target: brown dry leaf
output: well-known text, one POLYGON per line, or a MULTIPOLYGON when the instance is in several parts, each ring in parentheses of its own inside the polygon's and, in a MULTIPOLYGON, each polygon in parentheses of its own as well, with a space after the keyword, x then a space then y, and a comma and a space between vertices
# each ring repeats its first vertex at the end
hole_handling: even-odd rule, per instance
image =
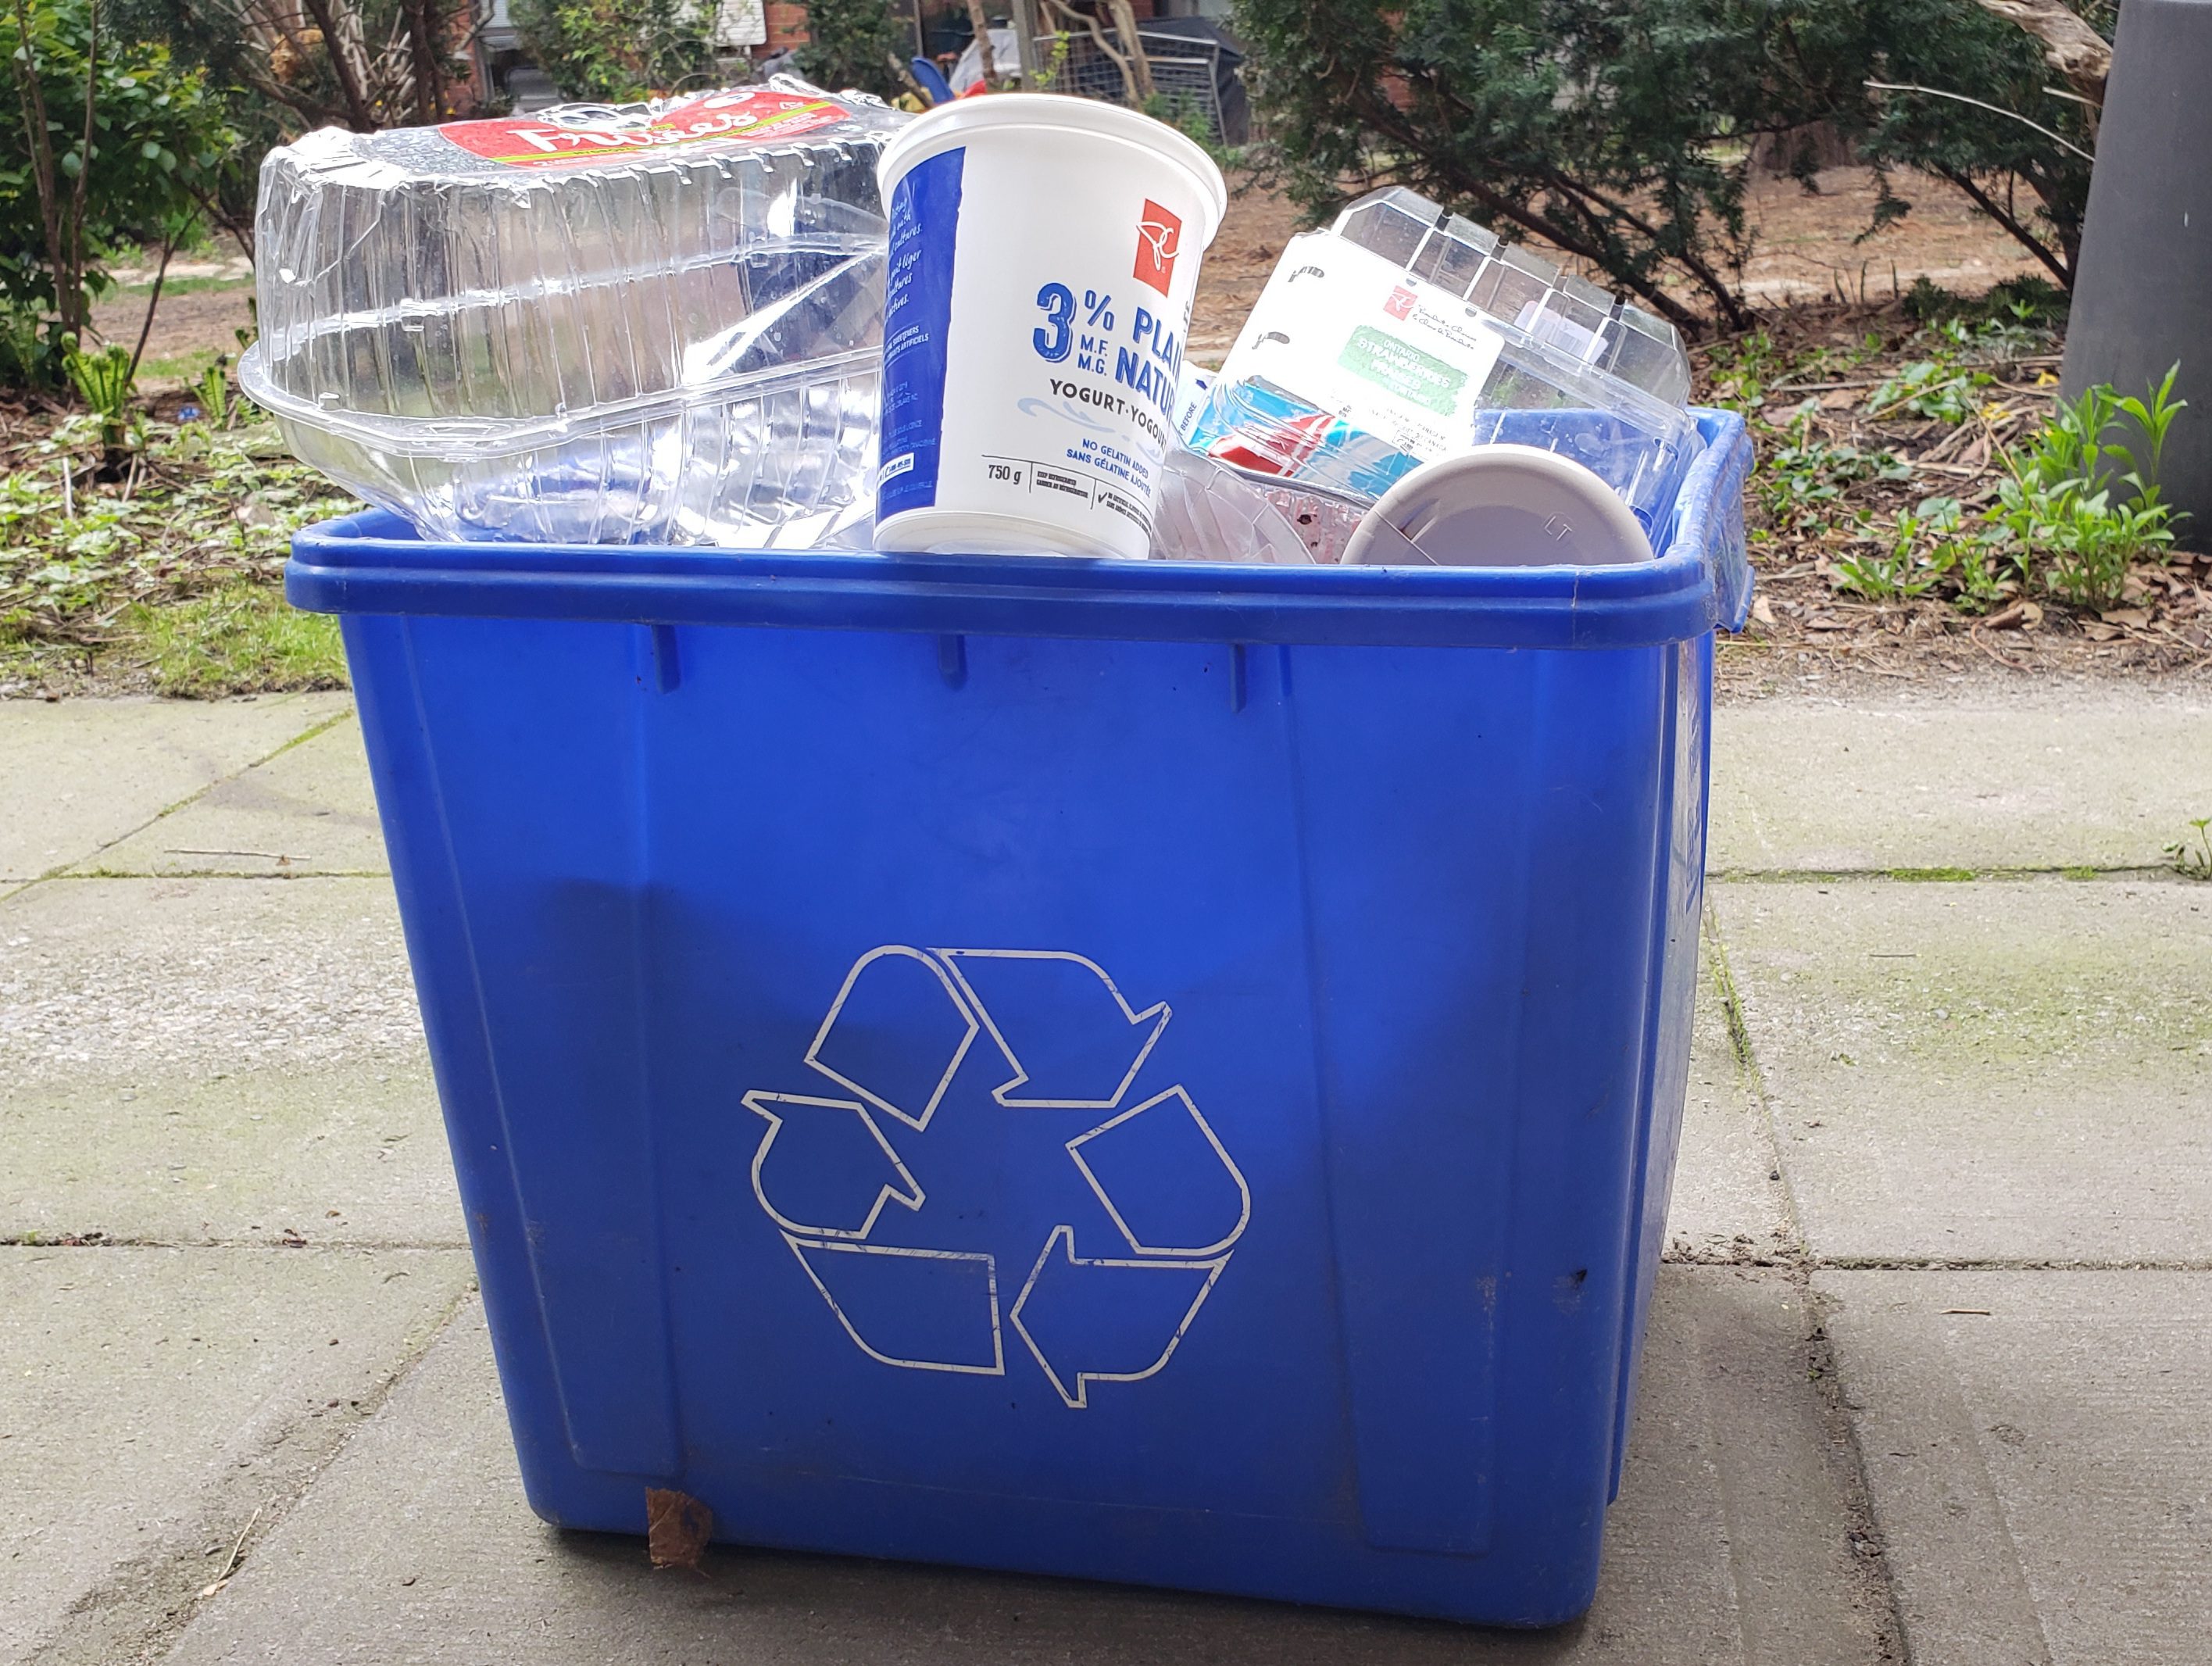
POLYGON ((1776 618, 1771 605, 1766 597, 1759 596, 1754 599, 1751 611, 1751 617, 1759 624, 1771 627, 1776 623, 1776 618))
POLYGON ((2084 635, 2092 641, 2108 641, 2119 638, 2124 633, 2116 626, 2087 620, 2082 625, 2084 635))
POLYGON ((1838 388, 1824 392, 1819 399, 1822 410, 1833 410, 1845 409, 1856 405, 1863 396, 1864 389, 1838 388))
POLYGON ((2107 624, 2139 627, 2148 625, 2150 617, 2146 610, 2132 607, 2122 607, 2114 609, 2101 610, 2099 617, 2107 624))
POLYGON ((2021 610, 2021 623, 2031 629, 2039 625, 2044 621, 2045 611, 2040 605, 2033 601, 2022 601, 2019 605, 2021 610))
POLYGON ((1806 628, 1810 630, 1826 631, 1844 631, 1853 628, 1851 622, 1837 618, 1832 615, 1822 614, 1812 617, 1806 621, 1806 628))
POLYGON ((652 1565, 657 1568, 678 1567, 697 1571, 712 1530, 712 1511, 703 1502, 673 1488, 647 1490, 648 1556, 652 1565))

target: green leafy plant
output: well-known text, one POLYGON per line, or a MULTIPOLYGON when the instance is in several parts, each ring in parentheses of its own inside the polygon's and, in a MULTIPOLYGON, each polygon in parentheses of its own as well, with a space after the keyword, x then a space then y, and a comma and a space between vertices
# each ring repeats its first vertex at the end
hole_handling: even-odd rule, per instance
POLYGON ((1982 391, 1996 383, 1996 376, 1985 366, 2007 364, 2050 343, 2049 334, 2030 322, 2024 303, 2001 317, 1985 318, 1975 324, 1954 317, 1923 331, 1919 338, 1930 356, 1906 363, 1872 390, 1863 413, 1870 421, 1907 415, 1957 424, 1974 416, 1983 406, 1982 391))
POLYGON ((1177 131, 1212 151, 1216 143, 1212 125, 1195 95, 1185 93, 1165 93, 1156 91, 1140 100, 1139 107, 1144 113, 1177 131))
POLYGON ((82 652, 116 641, 127 608, 143 602, 158 611, 240 580, 275 593, 293 532, 356 506, 349 496, 286 455, 281 437, 267 421, 237 423, 226 431, 199 422, 176 428, 134 410, 131 416, 133 469, 121 482, 102 481, 83 455, 99 445, 99 418, 87 412, 70 416, 41 441, 15 445, 0 471, 0 648, 82 652))
POLYGON ((457 116, 481 112, 471 51, 491 14, 479 0, 99 0, 105 33, 166 47, 176 66, 199 73, 239 139, 222 152, 210 176, 200 179, 193 197, 208 218, 253 254, 256 193, 261 160, 270 149, 312 129, 332 125, 362 132, 389 126, 431 125, 457 116))
POLYGON ((2212 817, 2192 819, 2189 824, 2195 836, 2194 842, 2186 837, 2164 847, 2164 853, 2174 871, 2188 878, 2199 880, 2212 880, 2212 817))
POLYGON ((1898 514, 1887 546, 1867 556, 1845 556, 1834 562, 1836 587, 1875 600, 1915 599, 1936 588, 1948 575, 1948 565, 1935 559, 1935 549, 1946 549, 1948 536, 1957 532, 1963 517, 1963 507, 1955 496, 1925 498, 1914 511, 1898 514))
POLYGON ((218 355, 215 362, 206 369, 193 385, 204 420, 219 429, 228 429, 231 423, 233 406, 226 356, 218 355))
POLYGON ((1826 531, 1847 486, 1871 480, 1900 481, 1911 478, 1911 465, 1887 451, 1869 451, 1845 444, 1831 444, 1812 437, 1808 418, 1801 418, 1791 431, 1790 442, 1773 452, 1753 478, 1753 490, 1771 526, 1778 531, 1817 533, 1826 531))
POLYGON ((1941 359, 1909 362, 1873 390, 1863 413, 1869 421, 1907 415, 1955 424, 1971 418, 1981 406, 1980 391, 1996 380, 1989 372, 1967 368, 1941 359))
POLYGON ((514 0, 510 15, 532 55, 568 98, 623 103, 708 84, 713 78, 712 28, 715 8, 685 4, 685 0, 514 0))
POLYGON ((2057 596, 2081 605, 2104 608, 2119 601, 2131 566, 2147 558, 2162 557, 2174 542, 2175 510, 2165 501, 2157 477, 2168 432, 2187 402, 2172 398, 2178 363, 2147 398, 2119 397, 2110 385, 2094 386, 2071 402, 2063 402, 2031 442, 2002 455, 2006 471, 1990 520, 2005 534, 2020 569, 2057 596), (2131 426, 2142 441, 2141 449, 2113 434, 2131 426))
POLYGON ((89 410, 97 424, 102 453, 102 467, 112 474, 116 471, 129 442, 131 407, 134 386, 135 367, 131 352, 119 344, 110 344, 94 354, 81 351, 73 338, 64 342, 63 362, 70 383, 89 410))
POLYGON ((108 287, 107 252, 156 240, 198 218, 200 198, 236 143, 222 107, 198 71, 179 69, 165 47, 103 31, 94 0, 0 0, 0 44, 8 54, 18 111, 0 125, 0 305, 41 320, 33 331, 45 339, 29 353, 20 341, 0 356, 0 370, 48 384, 63 369, 62 337, 86 335, 93 300, 108 287))
POLYGON ((796 51, 796 64, 799 72, 820 86, 834 89, 854 88, 891 101, 908 90, 908 73, 903 67, 913 45, 910 27, 896 18, 888 0, 810 0, 805 11, 808 41, 796 51))

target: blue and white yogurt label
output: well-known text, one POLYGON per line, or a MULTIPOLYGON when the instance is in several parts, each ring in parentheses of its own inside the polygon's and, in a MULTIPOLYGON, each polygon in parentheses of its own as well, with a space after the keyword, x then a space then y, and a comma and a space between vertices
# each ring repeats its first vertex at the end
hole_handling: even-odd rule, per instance
POLYGON ((1129 556, 1146 554, 1163 457, 1173 441, 1177 387, 1200 251, 1182 248, 1183 221, 1206 211, 1142 167, 1115 177, 1069 173, 1086 153, 1046 133, 1032 143, 996 136, 927 158, 900 178, 892 190, 878 527, 908 510, 931 508, 976 517, 975 548, 1049 550, 1129 556))

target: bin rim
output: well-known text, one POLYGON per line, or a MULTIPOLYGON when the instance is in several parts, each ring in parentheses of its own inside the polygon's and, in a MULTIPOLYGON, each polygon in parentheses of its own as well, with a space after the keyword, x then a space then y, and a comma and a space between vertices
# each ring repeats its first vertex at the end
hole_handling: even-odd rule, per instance
POLYGON ((298 608, 329 613, 871 630, 921 634, 1325 645, 1602 648, 1654 646, 1740 627, 1749 605, 1750 576, 1737 508, 1752 454, 1742 417, 1730 411, 1694 410, 1707 445, 1688 471, 1650 562, 1613 567, 1394 569, 1095 560, 1065 556, 956 556, 628 545, 549 545, 425 541, 389 511, 362 512, 300 532, 286 570, 286 596, 298 608))

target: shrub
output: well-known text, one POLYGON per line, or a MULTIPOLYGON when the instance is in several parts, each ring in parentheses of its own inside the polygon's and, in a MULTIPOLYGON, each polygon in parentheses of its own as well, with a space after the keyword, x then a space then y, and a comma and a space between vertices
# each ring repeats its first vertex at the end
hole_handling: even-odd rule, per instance
POLYGON ((912 51, 912 36, 908 27, 895 18, 887 0, 811 0, 807 7, 808 42, 797 51, 796 64, 799 72, 818 85, 832 89, 854 88, 890 101, 908 90, 902 67, 912 51))
POLYGON ((514 0, 510 14, 532 58, 568 99, 622 103, 690 88, 703 88, 715 79, 711 33, 715 9, 711 5, 689 6, 682 0, 514 0))
POLYGON ((2086 194, 2088 165, 2065 148, 2087 137, 2083 110, 2044 90, 2051 76, 2027 34, 1964 0, 1237 0, 1276 171, 1296 200, 1317 214, 1369 185, 1399 182, 1485 220, 1504 234, 1535 237, 1586 261, 1686 328, 1699 321, 1667 285, 1686 280, 1732 327, 1747 321, 1735 282, 1746 247, 1741 202, 1753 150, 1780 150, 1808 178, 1819 157, 1792 140, 1816 126, 1838 132, 1886 173, 1877 226, 1909 210, 1890 170, 1910 169, 1952 180, 2067 280, 2086 194), (1869 81, 1948 93, 1874 91, 1869 81))
POLYGON ((20 7, 0 8, 0 40, 10 49, 18 110, 0 125, 0 373, 52 384, 59 369, 62 337, 83 334, 93 299, 110 284, 104 261, 109 250, 138 245, 190 224, 234 137, 200 72, 178 69, 165 46, 122 40, 97 28, 91 0, 23 0, 20 7), (89 79, 92 110, 88 149, 84 117, 89 79))

